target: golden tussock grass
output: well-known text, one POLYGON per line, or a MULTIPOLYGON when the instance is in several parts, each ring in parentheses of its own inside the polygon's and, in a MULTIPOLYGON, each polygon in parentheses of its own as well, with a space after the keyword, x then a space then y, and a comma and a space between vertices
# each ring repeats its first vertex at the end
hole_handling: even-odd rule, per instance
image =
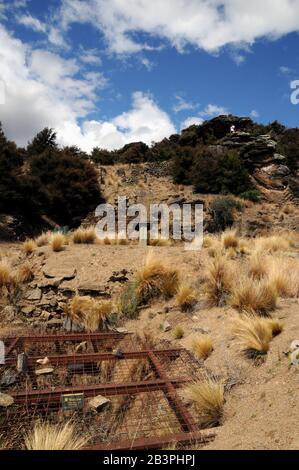
POLYGON ((271 328, 272 334, 273 337, 277 336, 283 331, 284 327, 284 323, 278 319, 274 319, 270 318, 266 320, 268 320, 269 327, 271 328))
POLYGON ((32 266, 27 262, 28 263, 25 263, 19 267, 15 275, 17 280, 17 282, 24 283, 31 282, 34 278, 34 271, 32 266))
POLYGON ((169 298, 174 296, 177 292, 179 285, 179 274, 177 270, 169 267, 168 265, 161 260, 155 258, 152 253, 149 253, 145 260, 143 267, 136 273, 135 278, 137 285, 137 294, 140 299, 141 303, 146 302, 154 298, 162 297, 169 298))
POLYGON ((32 254, 36 249, 36 244, 34 240, 30 239, 27 239, 23 244, 22 248, 26 255, 32 254))
POLYGON ((25 445, 27 450, 79 450, 87 444, 88 440, 87 437, 79 436, 75 430, 74 426, 69 422, 62 424, 58 424, 56 425, 45 422, 37 422, 34 426, 33 430, 25 437, 25 445))
POLYGON ((194 403, 197 410, 198 411, 203 425, 211 427, 219 425, 223 416, 224 396, 224 387, 222 383, 212 378, 207 378, 201 382, 195 382, 186 387, 186 396, 194 403))
POLYGON ((75 244, 91 244, 95 243, 97 237, 96 236, 95 228, 94 227, 91 227, 87 228, 79 228, 75 230, 72 236, 72 239, 75 244))
POLYGON ((167 247, 172 246, 172 241, 170 240, 166 240, 159 238, 157 239, 149 239, 148 241, 148 245, 150 246, 167 247))
POLYGON ((279 296, 287 298, 295 298, 299 296, 299 261, 295 259, 289 258, 282 259, 280 258, 272 258, 271 261, 268 275, 269 281, 274 287, 278 291, 279 296))
POLYGON ((253 315, 245 315, 234 319, 232 331, 234 336, 235 336, 241 345, 245 353, 249 357, 254 357, 267 354, 272 339, 277 326, 271 319, 263 318, 253 315))
POLYGON ((208 358, 210 356, 214 349, 212 340, 210 336, 198 335, 191 337, 190 344, 190 346, 193 353, 198 359, 202 359, 204 360, 208 358))
POLYGON ((249 258, 248 263, 248 274, 257 280, 260 280, 265 277, 268 272, 269 267, 268 264, 268 259, 259 251, 254 251, 249 258))
POLYGON ((51 235, 51 232, 43 232, 42 234, 38 236, 35 240, 36 245, 39 247, 45 246, 49 243, 51 235))
POLYGON ((275 253, 281 251, 287 251, 290 247, 290 241, 288 236, 286 235, 281 234, 279 235, 275 235, 267 237, 261 237, 256 239, 255 242, 255 246, 256 250, 262 252, 275 253))
POLYGON ((76 322, 83 326, 86 330, 91 331, 95 331, 103 328, 105 322, 107 322, 113 311, 113 306, 112 302, 108 301, 98 301, 89 296, 83 296, 75 295, 69 304, 68 311, 69 316, 76 322))
POLYGON ((256 313, 263 315, 265 315, 272 311, 276 308, 278 295, 274 285, 268 279, 256 280, 246 276, 243 272, 238 279, 231 285, 231 305, 239 311, 241 312, 256 313))
POLYGON ((208 263, 207 270, 207 276, 206 283, 205 287, 208 300, 211 306, 219 306, 225 303, 227 295, 229 293, 232 280, 232 274, 229 262, 227 258, 222 254, 218 252, 214 259, 208 263))
POLYGON ((183 312, 190 311, 192 310, 197 302, 197 295, 195 289, 190 286, 189 284, 185 283, 184 283, 179 286, 175 299, 176 303, 183 312))
POLYGON ((179 325, 178 325, 174 328, 173 333, 174 340, 175 339, 182 339, 184 336, 185 332, 183 328, 179 325))
POLYGON ((226 230, 221 236, 221 243, 223 248, 225 249, 232 248, 236 249, 238 247, 239 241, 237 234, 235 230, 226 230))
POLYGON ((66 243, 66 239, 64 235, 64 234, 57 232, 59 233, 53 233, 51 236, 50 241, 50 245, 53 251, 55 252, 59 252, 63 250, 66 243))
POLYGON ((12 268, 8 262, 4 260, 3 260, 1 261, 0 262, 0 287, 9 287, 14 286, 16 282, 16 278, 15 276, 12 268))

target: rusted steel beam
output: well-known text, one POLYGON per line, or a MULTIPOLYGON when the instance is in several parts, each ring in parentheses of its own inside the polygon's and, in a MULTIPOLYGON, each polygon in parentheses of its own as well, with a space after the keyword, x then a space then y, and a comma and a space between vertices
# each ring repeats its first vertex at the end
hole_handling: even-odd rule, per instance
MULTIPOLYGON (((67 394, 84 393, 84 397, 91 397, 100 394, 104 396, 131 395, 137 394, 145 392, 150 392, 160 390, 167 390, 167 385, 164 380, 157 379, 155 380, 129 383, 111 384, 102 384, 83 386, 76 386, 68 388, 58 387, 54 389, 32 390, 28 390, 17 392, 11 392, 10 394, 14 399, 15 404, 29 404, 55 402, 59 402, 62 394, 67 394)), ((187 382, 186 379, 179 378, 170 380, 174 388, 179 387, 187 382)))
POLYGON ((59 341, 74 341, 74 342, 86 340, 91 340, 89 341, 97 340, 97 341, 109 339, 121 339, 125 337, 128 333, 106 332, 99 332, 95 333, 50 333, 43 335, 21 335, 17 337, 8 337, 0 338, 5 341, 8 340, 14 341, 16 339, 23 341, 27 341, 31 343, 47 343, 59 341))
POLYGON ((5 356, 6 358, 11 354, 18 344, 19 342, 19 337, 15 338, 12 338, 12 339, 8 347, 5 347, 5 356))
POLYGON ((186 432, 197 432, 198 428, 195 423, 191 415, 184 405, 181 400, 178 396, 172 383, 172 379, 168 378, 160 361, 154 351, 149 351, 149 358, 159 378, 165 381, 167 391, 166 396, 168 400, 170 405, 178 419, 183 431, 186 432))
POLYGON ((158 437, 142 438, 138 438, 130 440, 125 440, 116 442, 104 443, 100 443, 85 447, 81 450, 109 451, 116 450, 136 450, 159 449, 172 444, 180 444, 182 445, 198 443, 203 443, 215 437, 216 434, 212 428, 211 430, 198 431, 189 433, 179 433, 158 437))
MULTIPOLYGON (((94 363, 101 361, 116 361, 140 358, 147 358, 149 351, 147 350, 140 351, 124 352, 122 357, 116 357, 114 354, 106 352, 107 353, 83 353, 55 355, 47 355, 51 365, 56 366, 81 363, 79 364, 94 363)), ((168 350, 159 350, 154 352, 159 356, 178 357, 182 349, 170 349, 168 350)), ((45 356, 28 356, 28 365, 33 365, 37 364, 37 360, 41 359, 45 356)), ((16 358, 8 358, 6 361, 6 365, 16 365, 16 358)))

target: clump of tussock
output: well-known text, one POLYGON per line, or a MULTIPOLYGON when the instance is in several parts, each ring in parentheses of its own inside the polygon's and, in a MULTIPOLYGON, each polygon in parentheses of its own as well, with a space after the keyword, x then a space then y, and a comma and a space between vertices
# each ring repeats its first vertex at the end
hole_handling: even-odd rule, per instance
POLYGON ((36 249, 36 245, 35 241, 31 239, 27 239, 23 244, 22 248, 26 255, 29 255, 33 253, 36 249))
POLYGON ((14 286, 16 283, 16 278, 14 274, 13 270, 9 263, 5 260, 1 260, 3 261, 0 261, 0 288, 4 287, 8 288, 14 286))
POLYGON ((202 359, 204 360, 208 358, 210 356, 214 349, 213 347, 213 343, 211 337, 206 335, 197 335, 192 337, 190 344, 191 349, 193 353, 198 359, 202 359))
POLYGON ((267 237, 261 237, 256 239, 255 242, 255 247, 257 251, 270 253, 283 252, 289 250, 290 246, 290 242, 289 238, 285 235, 281 234, 282 235, 275 235, 267 237))
POLYGON ((57 232, 58 233, 53 233, 50 238, 50 245, 53 251, 55 252, 59 252, 63 250, 66 243, 66 239, 64 235, 64 234, 57 232))
POLYGON ((259 251, 254 251, 249 258, 248 263, 248 274, 253 278, 257 280, 260 280, 266 276, 268 272, 268 261, 266 257, 259 251))
POLYGON ((96 235, 95 228, 93 227, 90 227, 86 228, 79 228, 75 230, 72 236, 73 242, 76 244, 94 244, 96 241, 97 236, 96 235))
POLYGON ((299 296, 299 261, 289 258, 285 259, 277 258, 273 258, 270 264, 268 276, 269 280, 277 291, 279 296, 286 298, 295 298, 299 296))
POLYGON ((227 298, 229 294, 232 280, 232 274, 229 262, 227 258, 222 254, 218 252, 214 259, 209 263, 207 268, 206 291, 207 297, 209 302, 211 306, 220 306, 226 303, 227 298))
POLYGON ((179 286, 175 299, 176 303, 182 312, 190 311, 193 309, 197 302, 197 297, 195 289, 190 286, 189 284, 185 283, 184 283, 179 286))
POLYGON ((172 242, 173 241, 164 239, 158 238, 156 239, 149 239, 148 241, 148 245, 150 246, 165 247, 172 246, 172 242))
POLYGON ((272 332, 272 336, 275 337, 282 333, 284 326, 283 322, 278 319, 268 318, 270 319, 267 319, 272 332))
POLYGON ((87 444, 88 438, 78 435, 73 425, 69 422, 55 425, 47 422, 37 422, 34 426, 33 430, 25 436, 25 446, 27 450, 79 450, 87 444))
POLYGON ((268 279, 256 280, 244 274, 244 273, 231 285, 231 305, 239 311, 242 312, 252 313, 252 312, 263 315, 267 315, 276 308, 278 295, 276 290, 272 283, 268 279))
POLYGON ((50 240, 51 234, 50 232, 43 232, 42 234, 38 236, 35 240, 35 242, 38 247, 42 247, 48 245, 50 240))
POLYGON ((237 249, 239 242, 236 231, 234 230, 225 230, 221 236, 221 243, 223 248, 226 249, 232 248, 237 249))
POLYGON ((135 277, 137 284, 137 294, 140 299, 140 303, 146 303, 152 299, 161 297, 170 298, 176 294, 179 286, 179 274, 177 270, 169 267, 161 260, 156 259, 151 253, 146 258, 143 267, 136 273, 135 277))
POLYGON ((17 282, 21 283, 25 283, 30 282, 34 279, 34 271, 32 266, 27 262, 25 263, 19 267, 15 275, 17 282))
POLYGON ((174 340, 175 339, 182 339, 184 336, 185 332, 183 328, 179 325, 178 325, 174 328, 173 333, 174 340))
POLYGON ((233 320, 233 334, 237 339, 241 345, 246 356, 253 358, 258 356, 267 354, 275 329, 275 325, 271 321, 271 319, 262 318, 254 315, 244 315, 233 320))
POLYGON ((189 385, 186 389, 186 395, 194 404, 199 414, 203 426, 210 427, 219 425, 223 416, 224 396, 224 384, 212 378, 207 378, 201 382, 195 382, 189 385))
POLYGON ((108 301, 98 301, 89 296, 83 296, 75 295, 69 304, 67 311, 68 315, 77 323, 81 325, 88 331, 95 331, 104 328, 108 322, 113 312, 113 306, 112 302, 108 301))

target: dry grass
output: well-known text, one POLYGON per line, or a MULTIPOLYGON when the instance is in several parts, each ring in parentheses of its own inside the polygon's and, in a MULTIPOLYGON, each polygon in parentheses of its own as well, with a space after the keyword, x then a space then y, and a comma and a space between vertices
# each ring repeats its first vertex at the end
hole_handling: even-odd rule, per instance
POLYGON ((221 239, 221 243, 223 248, 226 249, 232 248, 236 249, 238 247, 239 241, 235 230, 227 230, 222 234, 221 239))
POLYGON ((86 437, 77 435, 74 426, 70 423, 54 425, 46 422, 37 422, 34 426, 33 430, 25 437, 25 445, 27 450, 79 450, 87 444, 88 440, 86 437))
POLYGON ((193 353, 198 359, 202 359, 204 360, 208 358, 210 356, 214 349, 212 340, 210 336, 206 336, 196 335, 191 339, 191 343, 190 345, 193 353))
POLYGON ((275 337, 279 335, 283 330, 284 329, 284 325, 283 322, 278 319, 274 319, 270 318, 268 319, 268 323, 270 327, 272 332, 272 336, 275 337))
POLYGON ((51 236, 50 241, 50 245, 53 251, 55 252, 59 252, 63 250, 65 243, 66 245, 66 240, 65 236, 61 233, 53 233, 51 236))
POLYGON ((224 397, 224 387, 222 383, 210 378, 206 378, 203 382, 195 382, 189 385, 186 389, 186 395, 195 405, 201 417, 202 424, 208 427, 216 426, 220 424, 223 415, 224 397))
POLYGON ((16 279, 11 266, 10 265, 7 261, 4 260, 0 262, 0 287, 10 287, 14 285, 15 285, 16 279))
POLYGON ((35 242, 38 247, 40 247, 48 245, 49 241, 50 241, 51 233, 49 232, 43 232, 42 234, 35 239, 35 242))
POLYGON ((270 282, 274 287, 277 291, 280 296, 286 298, 291 297, 295 297, 295 298, 299 296, 299 264, 298 260, 293 259, 289 258, 284 259, 278 258, 272 258, 271 260, 268 277, 270 282))
POLYGON ((239 311, 241 312, 256 313, 263 315, 265 315, 272 311, 276 308, 278 294, 272 283, 267 279, 263 279, 259 281, 248 277, 244 273, 239 276, 241 277, 231 286, 231 305, 239 311))
POLYGON ((177 325, 173 331, 173 335, 174 339, 182 339, 184 336, 185 332, 183 328, 179 325, 177 325))
POLYGON ((164 262, 153 257, 152 253, 150 253, 146 258, 144 265, 135 275, 135 279, 137 283, 137 293, 141 303, 145 303, 154 298, 162 297, 169 298, 175 295, 179 286, 179 276, 178 271, 167 266, 164 262))
POLYGON ((32 254, 36 249, 36 245, 37 246, 34 240, 30 239, 27 239, 23 244, 22 248, 26 255, 32 254))
POLYGON ((232 273, 230 267, 229 262, 225 256, 218 252, 214 259, 208 264, 208 268, 206 284, 206 292, 208 300, 211 306, 221 306, 226 302, 226 298, 230 290, 231 283, 232 279, 232 273))
POLYGON ((185 283, 181 284, 176 295, 176 296, 175 300, 181 311, 185 312, 187 311, 191 311, 194 307, 197 302, 197 297, 195 289, 192 288, 189 284, 185 283))
POLYGON ((91 297, 87 296, 83 296, 75 295, 69 305, 68 312, 69 316, 76 322, 83 326, 87 331, 95 331, 103 328, 105 324, 109 319, 113 311, 113 306, 112 302, 108 301, 97 301, 91 297))
POLYGON ((148 241, 148 245, 151 246, 167 247, 172 246, 172 241, 170 240, 166 240, 158 238, 159 239, 149 239, 148 241))
POLYGON ((271 323, 271 319, 262 318, 252 315, 244 315, 244 316, 237 318, 233 321, 233 333, 241 345, 245 353, 249 357, 255 357, 259 355, 264 355, 268 353, 270 342, 273 337, 274 324, 271 323))
POLYGON ((88 228, 79 228, 75 231, 74 232, 72 238, 74 243, 77 244, 91 244, 95 243, 97 237, 96 236, 95 228, 94 227, 90 227, 88 228))
POLYGON ((268 271, 268 261, 266 257, 259 251, 254 251, 256 252, 253 252, 248 261, 248 272, 250 276, 257 280, 260 280, 265 277, 268 271))
POLYGON ((24 283, 31 282, 34 278, 34 271, 32 266, 27 262, 20 266, 16 274, 15 275, 17 282, 24 283))
POLYGON ((255 247, 257 251, 271 253, 275 253, 281 251, 285 251, 289 250, 290 246, 290 241, 288 236, 286 235, 280 234, 282 235, 275 235, 267 237, 261 237, 256 239, 255 242, 255 247))

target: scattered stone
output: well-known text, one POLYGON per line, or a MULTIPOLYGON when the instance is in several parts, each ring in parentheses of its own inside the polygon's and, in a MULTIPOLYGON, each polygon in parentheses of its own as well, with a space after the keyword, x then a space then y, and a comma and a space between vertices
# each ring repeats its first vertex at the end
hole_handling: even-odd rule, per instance
POLYGON ((28 358, 27 354, 23 352, 24 353, 18 354, 17 359, 17 371, 20 372, 26 373, 28 369, 28 358))
POLYGON ((109 281, 113 282, 117 282, 124 283, 128 281, 128 276, 127 278, 128 271, 125 269, 121 270, 123 271, 117 272, 113 272, 113 274, 109 279, 109 281))
POLYGON ((35 308, 35 307, 31 305, 32 306, 26 306, 21 309, 21 311, 24 315, 28 316, 26 315, 30 315, 34 312, 35 308))
POLYGON ((118 328, 115 328, 115 331, 122 334, 126 334, 130 332, 125 328, 121 327, 118 328))
POLYGON ((62 283, 63 279, 64 278, 48 278, 46 279, 41 281, 38 285, 39 288, 56 288, 62 283))
POLYGON ((197 332, 204 334, 208 334, 212 331, 208 328, 206 327, 199 327, 201 326, 193 328, 194 331, 197 332))
POLYGON ((88 405, 91 409, 92 408, 98 412, 102 411, 108 407, 110 406, 111 402, 112 401, 107 398, 103 396, 99 395, 93 398, 88 401, 88 405))
POLYGON ((1 387, 8 387, 15 384, 17 380, 17 373, 13 371, 9 370, 5 370, 3 374, 2 375, 0 383, 1 387))
POLYGON ((67 267, 65 266, 61 267, 55 266, 51 266, 53 267, 46 267, 43 271, 44 276, 47 278, 51 278, 56 279, 58 278, 62 280, 70 280, 75 278, 77 273, 75 269, 71 267, 67 267))
POLYGON ((119 358, 123 358, 124 356, 124 352, 120 349, 115 349, 117 350, 113 350, 112 353, 115 357, 119 358))
POLYGON ((167 332, 171 330, 171 326, 169 322, 167 321, 166 320, 163 324, 163 331, 166 332, 167 332))
POLYGON ((50 374, 54 372, 54 368, 52 367, 46 367, 44 368, 35 370, 35 373, 37 376, 50 374))
POLYGON ((46 311, 43 311, 41 315, 40 314, 40 319, 46 321, 46 322, 50 321, 53 317, 54 316, 50 313, 46 311))
POLYGON ((66 317, 63 323, 63 327, 66 331, 73 332, 80 332, 84 331, 84 328, 80 325, 72 320, 70 317, 66 317))
POLYGON ((54 318, 50 319, 47 323, 47 327, 50 328, 59 328, 63 326, 63 321, 61 319, 54 318))
POLYGON ((2 311, 2 315, 5 320, 5 321, 9 322, 13 321, 16 315, 16 312, 14 307, 12 306, 5 306, 2 311))
POLYGON ((294 351, 290 353, 289 358, 290 356, 290 361, 292 365, 299 365, 299 349, 298 349, 294 350, 294 351))
POLYGON ((292 352, 298 349, 299 349, 299 340, 296 340, 292 341, 292 342, 290 346, 290 352, 292 352))
POLYGON ((76 352, 85 352, 87 349, 87 341, 85 341, 81 343, 76 346, 75 351, 76 352))
POLYGON ((14 398, 9 395, 1 393, 0 394, 0 407, 4 407, 6 408, 10 406, 14 403, 14 398))
POLYGON ((36 362, 41 365, 46 365, 50 364, 50 361, 48 357, 46 357, 42 359, 38 359, 36 362))
POLYGON ((42 297, 42 293, 41 289, 37 288, 31 290, 29 290, 26 296, 26 299, 30 301, 40 301, 42 297))

